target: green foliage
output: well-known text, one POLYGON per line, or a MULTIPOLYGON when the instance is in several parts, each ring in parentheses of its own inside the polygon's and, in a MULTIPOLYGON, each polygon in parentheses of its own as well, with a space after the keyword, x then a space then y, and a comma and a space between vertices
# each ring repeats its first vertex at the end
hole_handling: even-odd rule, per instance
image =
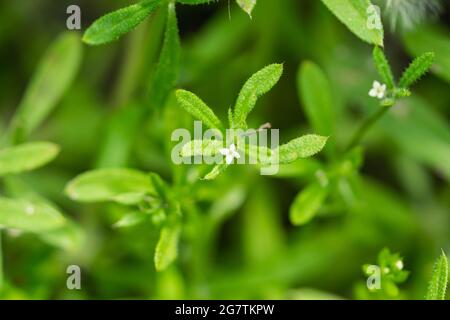
POLYGON ((178 0, 176 1, 182 4, 193 5, 207 4, 216 2, 219 0, 178 0))
POLYGON ((139 24, 159 6, 164 0, 144 0, 136 4, 117 10, 102 17, 95 21, 86 31, 83 36, 83 41, 88 44, 93 45, 99 45, 108 43, 116 40, 133 29, 139 24))
POLYGON ((31 132, 38 127, 56 106, 59 101, 72 82, 79 68, 81 57, 81 46, 78 35, 72 33, 62 33, 52 44, 42 58, 26 90, 22 100, 12 120, 8 133, 8 138, 14 142, 23 142, 31 132))
POLYGON ((426 296, 426 300, 445 300, 446 295, 446 291, 448 283, 448 263, 446 255, 442 252, 441 256, 437 260, 434 266, 432 277, 429 283, 428 290, 426 296))
POLYGON ((26 143, 16 146, 7 148, 0 150, 0 176, 33 170, 46 164, 53 160, 59 152, 59 147, 53 143, 45 142, 33 142, 31 143, 26 143))
POLYGON ((173 226, 168 226, 164 227, 161 231, 160 237, 157 245, 154 258, 155 266, 157 271, 162 271, 166 269, 177 257, 178 253, 178 244, 180 232, 180 226, 177 224, 173 226))
POLYGON ((391 67, 383 51, 380 47, 376 46, 374 49, 373 54, 373 59, 378 72, 383 82, 386 83, 388 88, 390 89, 394 89, 395 87, 395 82, 391 67))
POLYGON ((322 0, 322 1, 334 15, 356 35, 361 39, 369 43, 380 46, 383 46, 384 33, 382 29, 381 30, 374 28, 372 29, 368 28, 368 24, 369 18, 368 13, 368 9, 371 4, 370 0, 322 0))
POLYGON ((404 88, 408 88, 416 82, 421 78, 428 72, 434 62, 435 58, 435 54, 432 52, 428 52, 416 58, 404 72, 399 82, 399 86, 404 88))
POLYGON ((219 128, 223 127, 221 122, 210 108, 198 97, 194 94, 188 91, 184 90, 177 90, 176 95, 178 103, 183 109, 199 120, 200 120, 208 127, 212 129, 219 128))
POLYGON ((25 200, 18 200, 5 198, 1 197, 0 200, 0 224, 5 227, 17 229, 25 231, 39 233, 49 231, 62 226, 65 221, 61 214, 51 206, 45 204, 33 202, 25 200))
POLYGON ((300 158, 305 158, 310 157, 316 154, 322 150, 326 143, 328 139, 327 137, 316 135, 310 134, 295 139, 279 147, 279 162, 283 164, 288 163, 295 161, 300 158))
POLYGON ((175 4, 170 2, 168 5, 168 11, 164 41, 159 60, 152 82, 150 92, 152 105, 157 108, 161 109, 166 101, 170 93, 176 84, 178 77, 180 66, 180 41, 175 8, 175 4))
POLYGON ((217 140, 192 140, 184 145, 180 153, 182 157, 188 157, 204 155, 205 156, 213 156, 218 153, 221 148, 223 148, 223 141, 217 140))
POLYGON ((302 101, 308 121, 318 133, 325 135, 329 135, 334 132, 334 126, 335 120, 333 106, 333 102, 330 84, 327 77, 320 68, 320 67, 313 63, 308 61, 303 63, 299 69, 297 76, 298 94, 302 101))
POLYGON ((257 2, 257 0, 236 0, 237 4, 251 17, 251 14, 257 2))
POLYGON ((120 203, 127 202, 139 202, 144 195, 151 195, 156 193, 148 175, 137 170, 121 168, 107 168, 87 172, 80 175, 67 184, 65 192, 72 199, 83 202, 115 201, 120 203))
POLYGON ((290 220, 294 225, 298 226, 303 225, 311 221, 316 214, 322 206, 325 199, 329 191, 327 187, 322 186, 318 183, 312 183, 299 193, 296 197, 290 208, 290 220))
POLYGON ((283 66, 280 64, 273 64, 264 68, 253 75, 249 78, 242 88, 240 92, 234 108, 233 121, 234 128, 247 128, 246 120, 248 115, 254 107, 258 98, 269 91, 279 80, 283 72, 283 66))

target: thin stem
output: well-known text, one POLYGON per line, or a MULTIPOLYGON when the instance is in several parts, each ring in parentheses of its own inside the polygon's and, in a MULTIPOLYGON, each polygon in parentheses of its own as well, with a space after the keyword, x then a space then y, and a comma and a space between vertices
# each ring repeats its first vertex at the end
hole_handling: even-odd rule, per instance
POLYGON ((350 141, 349 145, 347 146, 346 151, 347 151, 353 148, 359 144, 372 126, 392 107, 382 106, 379 110, 366 119, 355 133, 350 141))

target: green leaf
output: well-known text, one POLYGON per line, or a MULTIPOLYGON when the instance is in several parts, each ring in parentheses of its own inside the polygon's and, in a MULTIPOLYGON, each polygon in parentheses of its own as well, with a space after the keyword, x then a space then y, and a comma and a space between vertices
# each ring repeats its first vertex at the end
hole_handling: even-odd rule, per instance
POLYGON ((151 97, 151 102, 154 107, 159 108, 163 107, 169 95, 175 86, 178 78, 180 66, 180 53, 181 49, 175 7, 174 3, 170 2, 168 5, 168 10, 166 27, 164 40, 159 60, 152 82, 150 91, 151 97))
POLYGON ((237 4, 251 17, 251 14, 256 4, 257 0, 236 0, 237 4))
POLYGON ((290 208, 290 220, 293 224, 298 226, 303 225, 311 221, 314 217, 321 207, 327 196, 328 192, 328 188, 322 186, 317 182, 311 184, 301 191, 297 196, 292 204, 290 208))
POLYGON ((161 231, 159 240, 157 244, 154 257, 155 267, 158 272, 165 270, 172 262, 176 260, 178 253, 178 244, 181 228, 177 222, 176 224, 163 227, 161 231))
POLYGON ((178 3, 190 5, 208 4, 211 3, 218 2, 218 0, 177 0, 178 3))
POLYGON ((443 253, 437 260, 435 264, 431 280, 429 284, 428 290, 426 296, 426 300, 445 300, 448 280, 448 263, 446 255, 443 253))
POLYGON ((0 197, 0 225, 1 225, 7 228, 12 228, 30 232, 34 232, 36 233, 48 231, 60 227, 65 223, 65 219, 56 209, 46 204, 25 200, 11 199, 0 197))
POLYGON ((217 140, 192 140, 184 145, 180 153, 181 157, 204 156, 213 156, 218 153, 221 148, 223 148, 223 141, 217 140))
POLYGON ((299 96, 302 100, 306 115, 314 130, 320 134, 329 135, 334 132, 334 122, 333 103, 330 84, 328 79, 319 66, 311 62, 304 62, 298 71, 297 78, 298 92, 299 96))
POLYGON ((399 83, 399 87, 408 88, 416 82, 423 76, 427 73, 433 64, 435 59, 435 54, 432 52, 428 52, 415 59, 405 71, 403 74, 399 83))
POLYGON ((59 147, 53 143, 45 142, 32 142, 12 147, 10 147, 0 150, 0 176, 13 173, 18 173, 35 169, 48 163, 54 159, 59 152, 59 147))
POLYGON ((305 158, 310 157, 316 154, 322 150, 326 143, 328 137, 310 134, 295 139, 286 144, 280 146, 278 149, 279 154, 278 155, 280 164, 284 164, 292 162, 300 158, 305 158))
POLYGON ((369 0, 321 0, 335 16, 357 36, 364 41, 380 46, 383 46, 383 42, 384 34, 383 29, 369 28, 368 25, 370 18, 368 10, 372 4, 369 0))
POLYGON ((221 122, 210 108, 198 97, 194 94, 188 91, 184 90, 176 90, 176 97, 179 105, 186 111, 196 118, 200 120, 208 127, 212 129, 219 129, 223 127, 221 122))
POLYGON ((74 200, 85 202, 115 201, 123 203, 127 197, 139 195, 140 193, 154 195, 155 191, 149 175, 136 170, 123 168, 109 168, 89 171, 78 176, 67 185, 65 191, 68 196, 74 200))
POLYGON ((432 67, 432 72, 448 82, 450 82, 450 32, 446 29, 440 28, 437 26, 421 26, 420 28, 416 28, 412 31, 404 34, 404 42, 407 49, 412 56, 418 56, 430 50, 430 47, 436 54, 436 59, 435 63, 432 67))
POLYGON ((279 80, 283 72, 283 64, 272 64, 257 72, 248 79, 240 92, 235 106, 233 119, 235 128, 247 128, 246 121, 248 115, 254 107, 258 98, 259 97, 269 91, 279 80))
POLYGON ((395 82, 391 67, 383 51, 380 47, 376 46, 374 49, 373 54, 373 58, 378 72, 383 82, 387 85, 389 89, 394 89, 395 87, 395 82))
POLYGON ((79 68, 82 52, 82 47, 78 36, 74 33, 63 33, 50 47, 41 60, 27 88, 23 98, 13 119, 7 136, 15 142, 23 141, 37 126, 39 126, 57 104, 72 82, 79 68))
POLYGON ((99 45, 108 43, 117 40, 123 35, 135 28, 139 24, 161 4, 163 0, 145 0, 133 5, 117 10, 102 17, 95 21, 86 31, 83 36, 83 41, 88 44, 93 45, 99 45))
POLYGON ((148 217, 149 216, 144 213, 139 211, 135 211, 126 214, 118 221, 112 226, 115 228, 121 228, 134 226, 141 223, 147 219, 148 217))
POLYGON ((213 169, 202 179, 207 180, 213 180, 216 178, 224 171, 228 168, 229 165, 225 163, 224 163, 214 166, 213 169))

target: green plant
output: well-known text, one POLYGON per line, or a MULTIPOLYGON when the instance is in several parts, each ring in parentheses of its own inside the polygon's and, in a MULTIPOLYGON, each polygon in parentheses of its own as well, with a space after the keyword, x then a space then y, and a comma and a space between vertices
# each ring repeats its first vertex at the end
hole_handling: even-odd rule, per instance
POLYGON ((434 266, 433 274, 429 284, 428 290, 426 296, 426 300, 445 300, 448 281, 448 263, 446 255, 442 252, 441 256, 437 260, 434 266))

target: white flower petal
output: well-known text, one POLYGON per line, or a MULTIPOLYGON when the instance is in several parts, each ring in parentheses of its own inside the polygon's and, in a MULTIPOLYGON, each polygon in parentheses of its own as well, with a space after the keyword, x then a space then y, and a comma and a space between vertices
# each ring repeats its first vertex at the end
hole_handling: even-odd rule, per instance
POLYGON ((233 154, 233 157, 237 159, 240 159, 240 155, 238 151, 237 153, 236 150, 233 154))
POLYGON ((381 87, 381 83, 377 81, 374 81, 373 84, 373 88, 376 89, 380 88, 381 87))
POLYGON ((226 148, 221 148, 219 151, 220 154, 224 156, 227 156, 229 154, 229 150, 226 148))
POLYGON ((377 95, 377 90, 375 89, 371 89, 369 92, 369 96, 374 97, 378 96, 377 95))
POLYGON ((231 164, 232 163, 234 158, 233 155, 229 154, 226 156, 226 162, 227 164, 231 164))
POLYGON ((233 144, 231 144, 229 148, 229 150, 232 154, 233 153, 236 151, 236 146, 233 144))

